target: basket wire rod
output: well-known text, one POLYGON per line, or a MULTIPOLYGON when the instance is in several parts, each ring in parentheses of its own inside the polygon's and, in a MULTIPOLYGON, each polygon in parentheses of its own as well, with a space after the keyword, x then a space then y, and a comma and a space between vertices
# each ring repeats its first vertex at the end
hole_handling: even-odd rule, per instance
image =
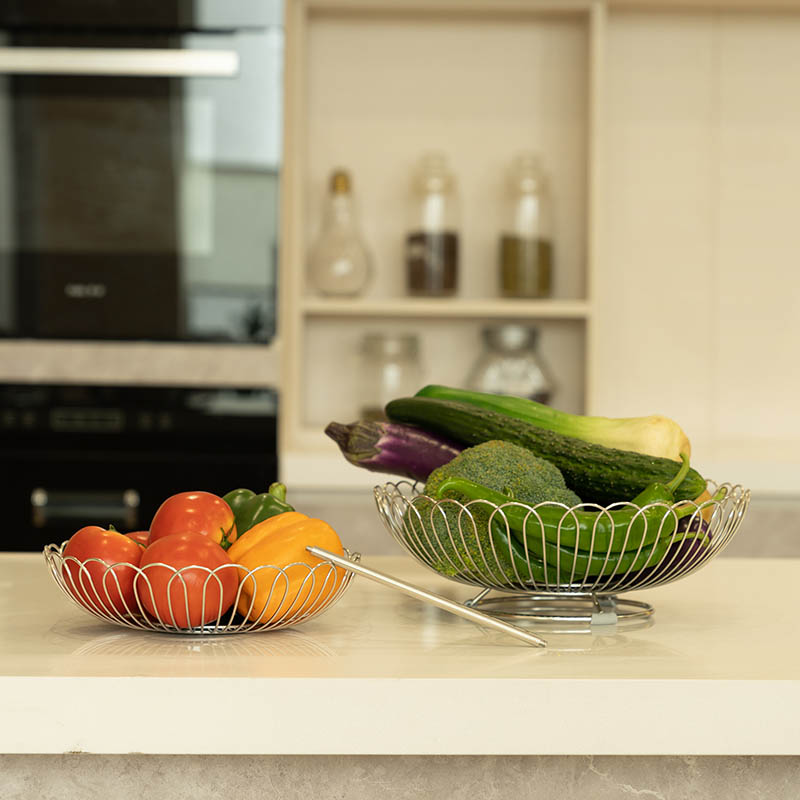
MULTIPOLYGON (((83 610, 98 619, 132 629, 185 634, 215 634, 273 630, 293 625, 315 616, 334 604, 352 581, 353 573, 340 570, 328 561, 312 566, 303 561, 282 566, 262 565, 248 571, 232 563, 213 569, 198 564, 177 569, 160 561, 143 566, 125 563, 108 564, 99 558, 81 560, 63 554, 65 542, 60 545, 48 544, 43 550, 48 569, 62 593, 83 610), (223 569, 226 573, 234 570, 245 573, 229 611, 222 613, 222 583, 220 579, 223 569), (154 570, 168 570, 171 576, 163 585, 159 604, 150 572, 154 570), (189 601, 188 576, 196 572, 205 573, 199 595, 189 601), (288 569, 307 570, 295 593, 290 593, 288 569), (262 583, 268 595, 262 606, 260 597, 254 613, 257 596, 255 576, 271 576, 262 583), (249 601, 242 593, 247 581, 254 585, 249 601), (133 573, 129 587, 120 580, 123 571, 133 573), (199 624, 193 626, 190 611, 200 611, 199 624), (186 616, 186 628, 178 625, 181 612, 186 616), (145 607, 146 600, 152 611, 145 607)), ((347 558, 357 560, 361 555, 344 550, 347 558)))
MULTIPOLYGON (((630 502, 617 502, 605 507, 586 502, 572 508, 552 501, 531 506, 515 501, 497 505, 478 499, 463 503, 451 498, 435 499, 420 494, 420 485, 402 481, 374 487, 374 495, 381 519, 395 540, 417 561, 448 579, 476 587, 478 592, 489 589, 528 598, 538 592, 557 606, 561 597, 578 593, 606 595, 663 585, 696 572, 726 548, 739 527, 750 500, 750 491, 739 485, 707 482, 709 498, 701 502, 686 500, 675 503, 655 502, 639 508, 630 502), (552 528, 547 527, 543 510, 552 507, 562 509, 552 528), (628 521, 617 525, 611 515, 617 509, 631 509, 628 521), (579 511, 593 512, 593 520, 580 520, 579 511)), ((465 605, 484 610, 493 600, 483 594, 479 604, 469 600, 465 605)), ((626 615, 617 610, 620 621, 626 615)))
POLYGON ((518 627, 502 621, 486 614, 420 588, 360 564, 351 562, 317 546, 309 546, 305 549, 313 555, 331 562, 343 568, 368 578, 376 582, 396 589, 412 597, 432 604, 437 607, 486 627, 500 631, 537 647, 546 647, 546 641, 537 636, 518 627))

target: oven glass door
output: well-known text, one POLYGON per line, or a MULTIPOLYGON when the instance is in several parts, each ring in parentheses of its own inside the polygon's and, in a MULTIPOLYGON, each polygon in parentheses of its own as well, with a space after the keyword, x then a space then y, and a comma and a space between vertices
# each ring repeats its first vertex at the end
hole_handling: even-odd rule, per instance
POLYGON ((3 475, 4 527, 0 537, 0 551, 40 551, 48 543, 60 544, 82 526, 95 524, 128 532, 147 528, 158 507, 168 497, 178 492, 204 490, 220 496, 240 486, 262 491, 278 478, 277 427, 277 393, 263 388, 108 386, 69 384, 0 384, 0 471, 3 475))
POLYGON ((119 32, 6 30, 0 34, 0 332, 5 336, 216 341, 268 341, 274 332, 283 34, 279 25, 220 32, 119 32))

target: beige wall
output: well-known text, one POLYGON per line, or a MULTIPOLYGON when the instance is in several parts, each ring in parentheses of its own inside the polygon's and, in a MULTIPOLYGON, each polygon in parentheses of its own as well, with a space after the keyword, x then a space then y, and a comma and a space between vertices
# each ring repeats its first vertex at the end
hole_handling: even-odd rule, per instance
POLYGON ((698 462, 724 479, 732 478, 784 492, 800 487, 800 427, 796 413, 800 381, 800 294, 798 205, 800 177, 800 14, 704 13, 612 13, 607 33, 604 248, 596 283, 598 369, 593 406, 599 413, 634 414, 656 408, 680 420, 692 437, 698 462))

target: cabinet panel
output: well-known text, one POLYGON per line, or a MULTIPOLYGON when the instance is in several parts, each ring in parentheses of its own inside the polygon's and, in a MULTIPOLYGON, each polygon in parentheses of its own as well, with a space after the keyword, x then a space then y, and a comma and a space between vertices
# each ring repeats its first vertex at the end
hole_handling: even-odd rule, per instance
POLYGON ((800 60, 800 15, 768 17, 734 15, 720 19, 718 31, 719 71, 719 215, 717 231, 718 314, 715 325, 718 354, 714 381, 717 393, 716 435, 722 440, 755 437, 768 440, 800 439, 800 426, 797 421, 797 398, 800 393, 800 363, 796 354, 800 340, 800 272, 797 265, 800 248, 800 227, 797 223, 800 186, 800 60))
POLYGON ((712 19, 706 15, 679 18, 630 15, 611 19, 608 48, 605 233, 602 266, 596 273, 597 318, 594 413, 618 416, 661 412, 677 418, 689 432, 708 429, 711 396, 708 376, 713 372, 713 281, 714 245, 710 234, 715 214, 713 151, 712 19))
POLYGON ((800 109, 794 101, 800 89, 800 16, 793 14, 745 14, 717 12, 700 14, 613 14, 609 21, 605 212, 607 224, 601 266, 597 272, 595 391, 591 410, 602 414, 662 412, 679 419, 693 440, 696 464, 719 478, 745 481, 756 489, 786 491, 799 475, 800 463, 787 459, 785 449, 800 442, 795 410, 800 374, 793 355, 800 333, 800 275, 794 265, 799 242, 795 211, 800 165, 800 109))

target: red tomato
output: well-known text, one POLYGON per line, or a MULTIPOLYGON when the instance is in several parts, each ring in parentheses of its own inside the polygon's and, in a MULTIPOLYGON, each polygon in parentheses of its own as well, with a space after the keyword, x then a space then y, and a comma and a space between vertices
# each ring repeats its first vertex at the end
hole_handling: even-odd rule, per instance
POLYGON ((195 491, 180 493, 167 498, 156 512, 151 523, 149 540, 151 544, 164 537, 179 533, 194 533, 204 535, 226 548, 237 538, 237 534, 233 512, 228 504, 220 497, 208 492, 195 491))
POLYGON ((135 568, 139 563, 143 550, 137 543, 123 534, 96 526, 87 526, 77 531, 68 541, 63 551, 65 561, 62 573, 71 594, 88 609, 120 614, 138 610, 134 595, 133 583, 136 572, 135 568), (85 563, 89 559, 99 559, 85 563))
POLYGON ((230 609, 235 599, 238 587, 238 570, 222 548, 208 537, 195 533, 180 533, 162 537, 148 546, 142 554, 140 565, 146 580, 140 574, 135 581, 136 593, 145 609, 164 623, 184 628, 200 626, 216 620, 230 609), (231 565, 214 573, 219 579, 210 575, 210 571, 225 565, 231 565))
POLYGON ((143 548, 147 547, 149 540, 149 531, 136 531, 125 534, 126 536, 134 541, 138 544, 143 548))

